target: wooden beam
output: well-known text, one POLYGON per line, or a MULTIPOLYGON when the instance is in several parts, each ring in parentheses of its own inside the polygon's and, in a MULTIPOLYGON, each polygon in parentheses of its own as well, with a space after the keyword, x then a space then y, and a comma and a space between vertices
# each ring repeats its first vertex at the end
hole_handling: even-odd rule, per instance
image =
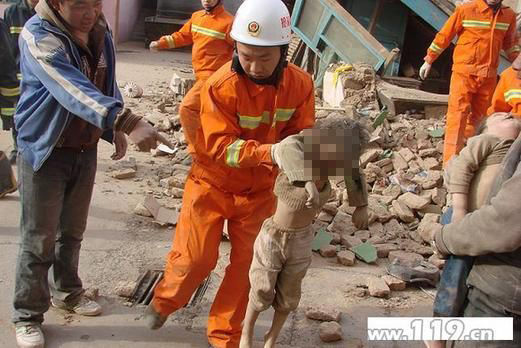
POLYGON ((368 29, 367 29, 369 33, 373 34, 376 27, 376 24, 379 16, 381 12, 383 5, 383 0, 377 0, 372 15, 371 19, 369 23, 368 29))

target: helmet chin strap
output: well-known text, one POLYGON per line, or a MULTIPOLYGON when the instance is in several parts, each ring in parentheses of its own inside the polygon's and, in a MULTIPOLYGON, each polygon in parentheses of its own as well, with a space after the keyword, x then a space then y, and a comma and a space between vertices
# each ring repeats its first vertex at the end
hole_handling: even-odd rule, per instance
POLYGON ((281 48, 281 56, 277 65, 274 71, 270 77, 263 79, 257 79, 250 76, 245 72, 240 62, 239 58, 237 54, 237 50, 236 46, 235 49, 232 64, 232 70, 242 75, 246 75, 250 80, 256 84, 261 85, 270 85, 277 86, 281 79, 285 68, 287 65, 287 56, 289 45, 282 45, 281 48))
POLYGON ((502 5, 502 1, 501 1, 496 4, 492 5, 489 4, 488 6, 495 12, 496 12, 500 9, 502 5))
POLYGON ((214 9, 220 5, 221 5, 222 1, 223 0, 220 0, 213 6, 204 7, 204 9, 207 13, 211 13, 214 9))

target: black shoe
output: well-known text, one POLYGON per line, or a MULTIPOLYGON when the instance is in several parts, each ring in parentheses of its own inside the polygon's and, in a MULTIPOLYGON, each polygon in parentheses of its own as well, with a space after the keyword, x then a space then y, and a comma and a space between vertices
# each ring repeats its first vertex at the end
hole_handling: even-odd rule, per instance
POLYGON ((10 164, 12 165, 16 165, 17 159, 17 151, 13 151, 10 153, 9 160, 10 164))

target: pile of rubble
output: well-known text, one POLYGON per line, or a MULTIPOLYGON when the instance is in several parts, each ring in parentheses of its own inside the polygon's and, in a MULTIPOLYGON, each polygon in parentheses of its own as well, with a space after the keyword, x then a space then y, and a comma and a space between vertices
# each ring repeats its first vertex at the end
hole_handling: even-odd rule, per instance
MULTIPOLYGON (((325 257, 336 257, 339 264, 349 266, 354 265, 357 259, 364 260, 364 255, 356 254, 356 246, 369 245, 375 248, 378 258, 388 258, 389 263, 405 265, 411 268, 424 267, 427 260, 438 268, 442 268, 442 262, 434 256, 431 247, 422 239, 420 231, 429 223, 438 222, 447 199, 447 192, 443 185, 442 160, 444 125, 443 115, 427 113, 423 110, 412 110, 403 114, 391 115, 371 99, 364 103, 339 102, 346 111, 319 111, 317 117, 321 118, 336 117, 349 117, 358 120, 368 132, 369 143, 361 157, 361 167, 368 183, 369 199, 369 206, 372 216, 368 230, 359 230, 350 222, 354 208, 348 206, 345 188, 343 181, 333 183, 335 193, 318 217, 314 225, 316 231, 327 231, 331 236, 329 244, 326 239, 320 247, 320 254, 325 257)), ((376 84, 377 77, 368 73, 361 74, 367 67, 354 65, 354 69, 342 74, 338 78, 346 88, 346 100, 351 100, 355 94, 353 87, 359 83, 363 74, 365 84, 359 95, 366 95, 376 84), (374 81, 366 80, 371 75, 374 81)), ((379 297, 389 296, 391 289, 397 290, 406 287, 400 280, 388 276, 371 280, 368 285, 370 294, 379 297)), ((328 94, 326 85, 324 95, 328 94)), ((436 281, 437 274, 431 280, 436 281)))

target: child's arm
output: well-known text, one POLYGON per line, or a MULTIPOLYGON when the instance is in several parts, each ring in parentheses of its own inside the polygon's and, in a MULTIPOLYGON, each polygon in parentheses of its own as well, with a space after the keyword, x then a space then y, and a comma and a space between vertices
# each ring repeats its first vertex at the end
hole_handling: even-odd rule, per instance
POLYGON ((305 184, 305 189, 308 195, 308 198, 306 202, 306 207, 309 208, 314 208, 312 207, 318 208, 320 203, 319 194, 318 190, 314 182, 312 181, 307 181, 305 184))
POLYGON ((468 195, 463 193, 453 193, 452 196, 453 213, 452 215, 451 222, 457 222, 463 219, 466 214, 467 214, 468 210, 468 195))
POLYGON ((469 188, 476 171, 478 171, 482 162, 492 152, 496 141, 494 137, 485 134, 480 136, 470 138, 465 148, 463 148, 459 155, 454 157, 451 161, 450 165, 447 170, 449 171, 448 175, 449 181, 448 186, 449 192, 452 196, 453 206, 453 215, 451 221, 456 222, 462 220, 464 216, 468 213, 468 194, 469 188))
POLYGON ((468 198, 469 188, 476 171, 479 170, 481 164, 486 157, 493 151, 495 140, 490 136, 483 135, 470 138, 465 148, 463 148, 459 155, 453 158, 448 169, 448 175, 449 180, 448 184, 449 192, 452 196, 453 204, 453 213, 452 222, 456 222, 462 219, 468 213, 468 198))
POLYGON ((365 177, 360 172, 359 168, 353 168, 350 175, 345 175, 344 179, 348 196, 349 206, 355 206, 356 208, 352 216, 352 223, 359 229, 366 229, 369 223, 368 200, 367 186, 366 184, 365 177))

